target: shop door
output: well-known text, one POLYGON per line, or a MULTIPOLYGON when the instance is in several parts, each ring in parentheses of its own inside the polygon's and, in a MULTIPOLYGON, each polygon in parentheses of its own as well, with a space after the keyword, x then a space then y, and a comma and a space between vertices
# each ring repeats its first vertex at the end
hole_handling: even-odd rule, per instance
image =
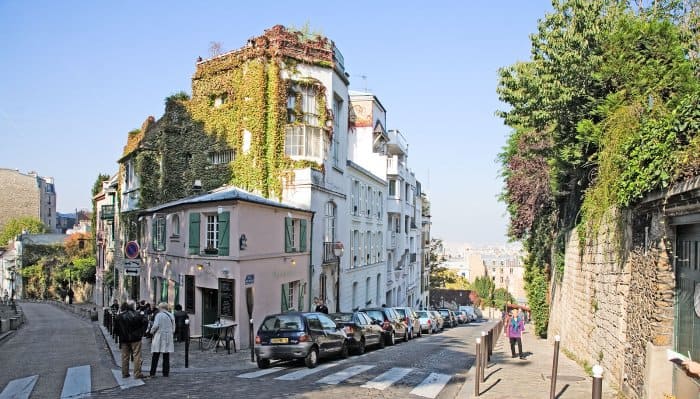
MULTIPOLYGON (((202 325, 210 324, 216 322, 218 318, 218 290, 202 288, 202 325)), ((210 330, 202 328, 204 334, 208 333, 210 330)))

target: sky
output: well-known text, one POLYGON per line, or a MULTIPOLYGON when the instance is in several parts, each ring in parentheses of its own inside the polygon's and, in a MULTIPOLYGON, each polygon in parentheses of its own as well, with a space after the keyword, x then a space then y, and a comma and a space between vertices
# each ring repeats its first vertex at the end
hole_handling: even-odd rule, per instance
POLYGON ((432 2, 394 1, 313 2, 159 1, 0 1, 0 166, 55 178, 58 212, 91 209, 91 188, 99 173, 115 174, 128 131, 139 127, 148 116, 162 117, 165 97, 180 91, 191 93, 191 80, 198 55, 207 59, 211 42, 219 42, 224 52, 244 46, 246 40, 277 24, 299 27, 307 25, 334 41, 343 54, 352 89, 372 91, 387 109, 387 129, 399 129, 409 142, 408 163, 431 200, 432 237, 476 245, 506 244, 508 217, 505 204, 497 200, 503 186, 497 159, 510 131, 494 113, 506 107, 497 97, 497 69, 530 58, 530 34, 536 31, 537 20, 551 10, 551 0, 455 1, 432 2))

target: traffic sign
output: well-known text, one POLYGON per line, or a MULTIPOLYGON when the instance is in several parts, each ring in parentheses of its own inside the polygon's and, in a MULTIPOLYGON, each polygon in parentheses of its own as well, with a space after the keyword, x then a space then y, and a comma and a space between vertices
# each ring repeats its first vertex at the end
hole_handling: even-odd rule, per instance
POLYGON ((124 274, 127 276, 138 276, 140 273, 140 268, 125 268, 124 270, 124 274))
POLYGON ((134 259, 138 257, 140 248, 138 242, 134 241, 130 241, 125 244, 125 255, 127 258, 134 259))
POLYGON ((254 274, 249 274, 245 276, 245 285, 250 285, 254 284, 254 274))

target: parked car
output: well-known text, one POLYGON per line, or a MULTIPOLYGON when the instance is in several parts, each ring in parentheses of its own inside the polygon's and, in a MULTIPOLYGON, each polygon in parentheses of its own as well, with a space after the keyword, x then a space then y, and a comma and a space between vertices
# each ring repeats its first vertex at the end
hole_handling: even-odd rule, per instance
POLYGON ((349 351, 349 346, 346 333, 342 327, 337 326, 335 322, 323 313, 297 312, 290 312, 266 316, 257 332, 255 350, 258 367, 263 369, 269 367, 271 359, 288 360, 303 359, 307 367, 313 368, 317 365, 319 358, 334 355, 339 355, 344 358, 348 357, 349 351))
POLYGON ((440 308, 442 309, 438 309, 438 311, 441 315, 445 321, 444 325, 447 327, 454 327, 458 324, 456 318, 451 310, 444 308, 440 308))
POLYGON ((335 313, 327 315, 339 326, 342 326, 347 336, 350 349, 356 354, 360 355, 364 353, 366 347, 376 345, 380 348, 384 348, 385 342, 383 330, 379 322, 375 322, 364 312, 357 311, 352 313, 335 313))
POLYGON ((461 311, 459 310, 455 312, 455 314, 459 325, 460 324, 464 324, 469 322, 470 321, 466 311, 461 311))
POLYGON ((429 334, 440 331, 438 329, 437 322, 434 317, 429 311, 425 310, 416 311, 420 325, 421 332, 426 332, 429 334))
POLYGON ((473 306, 467 306, 469 305, 465 306, 459 306, 458 310, 463 311, 465 311, 468 316, 470 320, 468 321, 475 321, 478 319, 477 315, 473 306))
POLYGON ((384 332, 384 336, 386 345, 394 345, 398 336, 406 342, 408 341, 408 329, 397 312, 393 308, 385 307, 381 307, 379 308, 372 308, 360 309, 373 319, 379 321, 384 332))
POLYGON ((421 337, 422 333, 419 320, 413 309, 409 307, 394 307, 398 314, 403 318, 404 324, 406 324, 408 328, 408 335, 409 339, 416 337, 421 337))
POLYGON ((445 321, 441 314, 437 311, 433 310, 428 312, 433 316, 435 321, 437 325, 436 329, 435 333, 436 332, 444 330, 445 321))

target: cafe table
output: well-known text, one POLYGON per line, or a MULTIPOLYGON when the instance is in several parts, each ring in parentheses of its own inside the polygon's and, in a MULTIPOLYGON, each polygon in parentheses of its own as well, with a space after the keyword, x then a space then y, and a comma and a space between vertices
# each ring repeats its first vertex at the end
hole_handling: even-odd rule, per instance
POLYGON ((214 333, 207 342, 206 349, 209 349, 213 346, 217 350, 220 343, 224 341, 229 354, 231 353, 230 351, 229 340, 233 342, 234 352, 236 352, 235 333, 235 328, 237 323, 227 320, 221 320, 215 323, 202 325, 203 327, 214 331, 214 333))

